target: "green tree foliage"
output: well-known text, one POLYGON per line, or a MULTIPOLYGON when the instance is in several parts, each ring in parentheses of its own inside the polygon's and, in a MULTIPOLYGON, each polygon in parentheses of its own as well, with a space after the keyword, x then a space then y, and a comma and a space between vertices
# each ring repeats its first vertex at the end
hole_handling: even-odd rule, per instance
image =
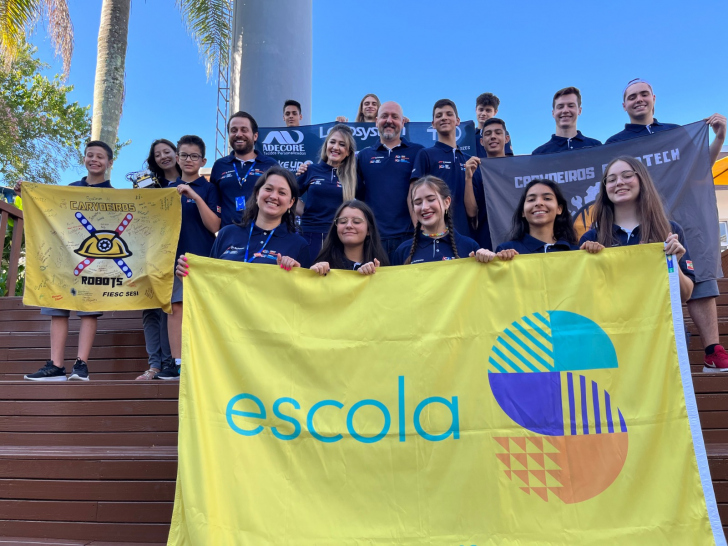
POLYGON ((36 49, 26 45, 18 54, 8 70, 0 68, 0 182, 11 186, 19 179, 51 184, 56 183, 62 171, 78 163, 78 151, 90 135, 91 123, 88 106, 82 107, 77 102, 69 103, 67 95, 74 87, 63 84, 59 74, 50 79, 40 73, 49 66, 35 57, 36 49))

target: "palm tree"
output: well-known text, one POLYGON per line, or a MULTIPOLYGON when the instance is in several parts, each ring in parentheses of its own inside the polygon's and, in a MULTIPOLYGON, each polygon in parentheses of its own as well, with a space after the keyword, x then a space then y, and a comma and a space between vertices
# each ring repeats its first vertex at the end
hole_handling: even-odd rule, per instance
POLYGON ((63 77, 68 77, 73 50, 73 29, 66 0, 0 0, 0 58, 7 69, 25 45, 25 37, 41 19, 45 20, 56 55, 62 59, 63 65, 63 77))

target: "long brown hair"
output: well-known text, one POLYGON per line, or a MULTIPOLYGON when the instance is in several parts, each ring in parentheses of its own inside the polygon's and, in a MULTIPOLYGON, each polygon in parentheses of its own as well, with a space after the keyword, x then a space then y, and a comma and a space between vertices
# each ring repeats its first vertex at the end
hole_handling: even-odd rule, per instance
MULTIPOLYGON (((427 175, 410 184, 410 200, 414 209, 413 197, 415 190, 421 186, 428 186, 436 191, 444 201, 447 197, 451 199, 451 203, 450 207, 444 211, 444 218, 446 226, 448 230, 449 239, 455 258, 460 258, 457 249, 455 238, 455 231, 452 216, 450 209, 452 206, 452 196, 449 186, 441 179, 431 175, 427 175)), ((414 235, 410 252, 404 264, 410 264, 417 248, 418 239, 422 226, 418 219, 415 229, 414 235)))
POLYGON ((595 202, 593 216, 593 226, 597 232, 597 241, 607 247, 611 246, 617 243, 613 236, 614 216, 614 205, 606 194, 606 180, 609 170, 618 160, 628 164, 636 174, 639 182, 639 192, 637 203, 640 225, 641 243, 664 242, 671 230, 671 227, 660 196, 649 173, 642 163, 633 157, 627 156, 621 156, 614 159, 607 165, 602 178, 600 190, 595 202))
POLYGON ((381 101, 374 93, 369 93, 363 97, 360 103, 355 121, 358 122, 365 122, 363 111, 363 102, 369 97, 373 97, 376 99, 378 109, 381 105, 381 101))
POLYGON ((284 223, 290 233, 295 233, 296 229, 295 220, 295 210, 299 195, 298 185, 294 176, 288 169, 275 165, 268 169, 258 180, 254 186, 252 193, 242 217, 241 222, 235 222, 236 225, 245 227, 249 226, 257 220, 259 209, 257 201, 260 190, 266 182, 269 177, 275 175, 280 176, 285 179, 289 187, 293 203, 283 215, 280 223, 284 223))
POLYGON ((354 199, 356 191, 357 179, 357 174, 356 143, 351 128, 344 124, 336 124, 328 133, 323 143, 319 154, 322 161, 328 163, 327 143, 331 136, 335 133, 341 134, 347 143, 349 153, 336 169, 338 178, 342 186, 343 201, 349 201, 354 199))

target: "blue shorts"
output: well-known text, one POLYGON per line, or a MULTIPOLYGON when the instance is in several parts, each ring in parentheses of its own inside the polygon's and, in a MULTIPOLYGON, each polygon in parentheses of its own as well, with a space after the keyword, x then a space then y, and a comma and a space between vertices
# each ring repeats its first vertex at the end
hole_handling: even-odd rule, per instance
POLYGON ((695 283, 691 297, 689 301, 706 298, 716 297, 720 294, 716 278, 695 283))
MULTIPOLYGON (((70 310, 69 310, 41 307, 41 314, 48 316, 69 317, 71 312, 70 310)), ((104 314, 101 312, 85 312, 77 311, 77 316, 81 317, 84 316, 91 316, 98 317, 104 314)))

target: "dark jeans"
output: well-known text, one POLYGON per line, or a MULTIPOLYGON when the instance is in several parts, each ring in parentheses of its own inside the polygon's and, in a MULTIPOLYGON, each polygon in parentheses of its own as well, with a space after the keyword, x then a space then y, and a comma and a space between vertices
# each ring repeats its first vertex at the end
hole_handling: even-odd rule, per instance
POLYGON ((392 263, 394 254, 397 248, 403 243, 409 241, 411 242, 412 235, 402 235, 400 236, 386 239, 382 239, 382 244, 384 249, 388 256, 391 264, 392 263))
POLYGON ((154 368, 161 369, 163 364, 173 362, 169 343, 167 325, 167 314, 160 309, 148 309, 143 311, 142 319, 148 359, 149 367, 154 368))
POLYGON ((307 233, 302 233, 303 238, 307 241, 308 245, 311 264, 313 265, 322 247, 323 241, 326 237, 326 233, 314 233, 311 232, 307 233))

